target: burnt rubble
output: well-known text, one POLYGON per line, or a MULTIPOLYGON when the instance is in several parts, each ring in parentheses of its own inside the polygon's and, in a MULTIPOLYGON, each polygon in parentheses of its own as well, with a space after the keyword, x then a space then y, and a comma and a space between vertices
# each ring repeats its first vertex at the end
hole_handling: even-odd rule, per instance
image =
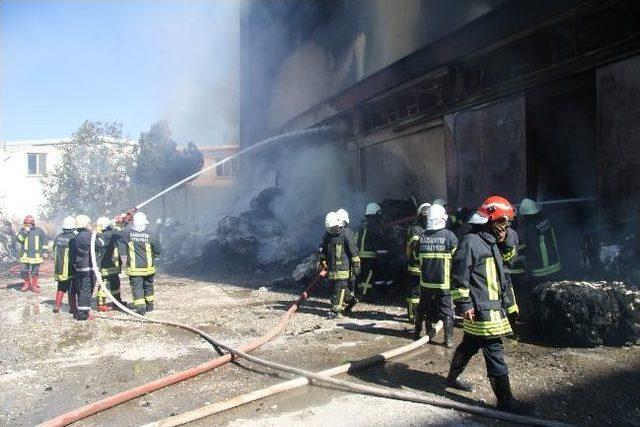
POLYGON ((11 223, 7 220, 0 218, 0 262, 12 262, 16 261, 18 252, 16 234, 12 228, 11 223))
POLYGON ((555 344, 565 346, 592 347, 601 345, 614 346, 640 344, 640 291, 637 287, 619 282, 560 281, 541 284, 534 289, 531 297, 534 322, 540 336, 555 344))

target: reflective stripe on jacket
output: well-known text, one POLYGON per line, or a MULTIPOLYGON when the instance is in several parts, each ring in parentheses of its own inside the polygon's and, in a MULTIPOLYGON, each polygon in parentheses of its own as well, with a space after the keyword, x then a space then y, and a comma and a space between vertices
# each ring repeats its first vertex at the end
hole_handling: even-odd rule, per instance
POLYGON ((75 236, 72 230, 64 231, 57 236, 54 241, 53 251, 54 261, 54 278, 58 281, 67 281, 74 276, 70 248, 71 241, 75 236))
POLYGON ((419 253, 419 247, 420 235, 424 232, 425 228, 421 222, 417 221, 408 226, 406 244, 407 246, 406 250, 408 261, 408 265, 407 270, 409 274, 419 276, 421 275, 419 253))
POLYGON ((21 229, 17 236, 18 241, 22 243, 19 262, 27 264, 40 264, 43 262, 42 253, 42 248, 45 241, 45 236, 43 231, 39 227, 35 227, 28 230, 21 229))
POLYGON ((132 276, 146 276, 156 274, 156 267, 154 262, 154 258, 160 255, 160 247, 155 238, 151 236, 148 231, 138 232, 131 229, 127 229, 122 232, 122 238, 127 246, 127 261, 126 274, 132 276))
POLYGON ((357 234, 357 248, 360 258, 377 258, 378 254, 377 251, 387 249, 385 246, 385 241, 381 221, 377 216, 372 217, 368 217, 360 228, 357 234))
POLYGON ((101 275, 105 276, 117 274, 121 273, 121 260, 120 256, 119 243, 121 239, 120 233, 115 229, 110 227, 103 230, 100 236, 104 242, 104 246, 100 252, 100 269, 101 275))
POLYGON ((422 233, 419 238, 419 254, 421 277, 420 286, 432 289, 450 290, 450 283, 451 261, 454 253, 458 244, 458 240, 454 233, 447 229, 439 230, 427 230, 422 233))
POLYGON ((360 262, 358 251, 354 241, 352 231, 345 232, 343 228, 338 234, 325 233, 319 248, 319 254, 318 256, 320 261, 326 261, 328 270, 328 278, 331 280, 346 280, 350 278, 351 274, 351 264, 360 262))
POLYGON ((562 270, 555 231, 549 219, 540 213, 532 215, 525 216, 523 220, 525 239, 525 243, 526 259, 525 263, 527 275, 535 277, 543 277, 562 270))
POLYGON ((513 288, 513 283, 511 279, 511 274, 513 274, 513 267, 518 260, 518 256, 519 238, 517 233, 513 228, 509 227, 507 230, 505 241, 497 243, 499 249, 502 255, 505 279, 507 285, 505 295, 506 309, 508 314, 519 312, 513 288))
POLYGON ((506 304, 505 297, 508 286, 504 274, 503 257, 497 245, 495 237, 486 231, 473 231, 464 236, 454 256, 452 266, 452 298, 459 312, 465 312, 471 309, 475 310, 475 321, 470 321, 465 319, 463 323, 465 332, 475 336, 491 338, 511 334, 512 330, 508 321, 505 308, 506 304))

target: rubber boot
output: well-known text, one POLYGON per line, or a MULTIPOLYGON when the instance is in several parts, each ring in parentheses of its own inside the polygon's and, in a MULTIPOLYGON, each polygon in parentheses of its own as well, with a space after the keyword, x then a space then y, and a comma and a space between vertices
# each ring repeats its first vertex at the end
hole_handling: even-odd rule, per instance
POLYGON ((408 320, 410 323, 414 323, 415 319, 415 309, 412 298, 408 298, 406 299, 407 307, 407 314, 408 320))
POLYGON ((69 291, 67 297, 68 295, 69 312, 74 316, 72 317, 77 318, 78 313, 77 306, 77 294, 71 291, 69 291))
POLYGON ((526 414, 531 412, 532 407, 514 398, 511 391, 509 377, 507 374, 499 377, 489 377, 492 389, 497 399, 497 409, 504 411, 520 414, 526 414))
POLYGON ((351 313, 353 308, 359 301, 357 298, 353 297, 346 305, 344 311, 345 314, 349 314, 351 313))
POLYGON ((424 320, 424 315, 418 310, 416 310, 415 314, 414 325, 413 340, 416 341, 420 339, 422 331, 424 320))
POLYGON ((31 290, 36 293, 40 293, 40 288, 38 284, 38 276, 32 276, 31 279, 31 290))
POLYGON ((473 391, 473 388, 471 384, 459 378, 462 373, 466 367, 469 359, 462 351, 456 350, 453 356, 448 376, 447 377, 447 386, 456 389, 469 392, 473 391))
POLYGON ((153 311, 154 309, 154 302, 146 302, 146 311, 149 312, 153 311))
POLYGON ((31 279, 29 278, 24 278, 23 285, 20 289, 21 292, 26 292, 30 290, 31 286, 31 279))
POLYGON ((443 324, 444 332, 444 344, 446 348, 452 348, 454 342, 453 338, 454 334, 454 319, 451 317, 449 317, 444 320, 443 324))
POLYGON ((111 311, 112 309, 113 308, 109 305, 105 303, 104 304, 98 305, 97 308, 98 311, 103 312, 111 311))
POLYGON ((436 335, 437 334, 437 330, 436 327, 437 323, 430 323, 429 326, 429 330, 428 328, 427 334, 429 337, 430 343, 436 335))
POLYGON ((136 313, 142 316, 146 315, 147 309, 146 311, 146 306, 140 305, 136 306, 135 305, 135 309, 136 313))
POLYGON ((61 291, 57 291, 55 297, 55 302, 54 304, 53 313, 59 313, 61 306, 63 297, 64 297, 65 292, 61 291))

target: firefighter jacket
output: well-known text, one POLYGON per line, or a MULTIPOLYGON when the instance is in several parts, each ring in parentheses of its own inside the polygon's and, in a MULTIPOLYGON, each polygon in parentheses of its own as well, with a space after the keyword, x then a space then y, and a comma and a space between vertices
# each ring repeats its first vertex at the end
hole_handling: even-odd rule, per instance
POLYGON ((512 330, 506 315, 506 296, 508 286, 505 277, 503 258, 497 244, 496 239, 491 233, 483 230, 477 230, 464 236, 453 258, 452 265, 452 298, 459 312, 464 312, 474 309, 475 319, 472 321, 465 319, 463 325, 465 333, 480 337, 493 338, 511 334, 512 330))
POLYGON ((406 252, 408 260, 408 266, 407 270, 409 274, 419 276, 421 275, 419 253, 420 247, 420 236, 425 230, 425 221, 418 219, 409 226, 407 230, 406 245, 406 252))
POLYGON ((154 260, 161 252, 160 246, 156 238, 151 235, 148 231, 139 232, 131 229, 125 229, 122 233, 122 240, 126 243, 127 251, 127 261, 126 274, 130 276, 148 276, 156 273, 156 268, 154 260))
POLYGON ((69 281, 73 276, 73 265, 70 250, 71 240, 75 237, 75 233, 71 230, 66 230, 56 236, 53 247, 54 267, 54 278, 58 281, 69 281))
POLYGON ((364 221, 357 234, 357 247, 360 258, 370 258, 374 259, 378 257, 378 252, 383 253, 387 252, 387 247, 383 231, 381 218, 378 216, 369 217, 364 221))
MULTIPOLYGON (((88 272, 92 270, 94 266, 91 257, 91 243, 92 231, 87 229, 80 229, 77 234, 70 242, 70 254, 75 272, 88 272)), ((104 245, 104 241, 98 236, 96 236, 95 244, 96 258, 99 259, 100 250, 104 245)))
POLYGON ((121 254, 120 250, 121 244, 121 237, 119 231, 114 228, 109 227, 104 229, 100 236, 104 244, 100 251, 99 261, 101 275, 105 276, 117 274, 121 273, 121 254))
POLYGON ((360 259, 358 254, 358 250, 356 246, 351 232, 345 232, 344 229, 338 234, 325 233, 319 248, 319 253, 318 257, 320 262, 326 262, 328 273, 328 278, 335 281, 346 280, 350 278, 353 265, 360 263, 360 259))
POLYGON ((507 283, 507 290, 505 296, 507 314, 519 312, 513 288, 513 283, 511 279, 511 275, 518 260, 519 237, 517 233, 513 228, 509 227, 504 241, 496 243, 502 255, 504 269, 505 279, 507 283))
POLYGON ((17 236, 18 241, 22 244, 19 262, 27 264, 40 264, 43 262, 42 253, 43 245, 45 242, 45 235, 41 228, 33 227, 28 230, 24 229, 21 229, 17 236))
POLYGON ((437 289, 445 291, 450 291, 450 283, 451 261, 458 245, 458 240, 453 232, 445 228, 440 230, 426 230, 420 235, 419 242, 419 254, 421 277, 420 286, 432 289, 437 289))
POLYGON ((526 275, 536 277, 543 277, 559 271, 562 269, 555 232, 555 231, 549 219, 540 213, 532 215, 524 216, 523 221, 524 246, 523 251, 525 255, 525 260, 524 262, 526 275))

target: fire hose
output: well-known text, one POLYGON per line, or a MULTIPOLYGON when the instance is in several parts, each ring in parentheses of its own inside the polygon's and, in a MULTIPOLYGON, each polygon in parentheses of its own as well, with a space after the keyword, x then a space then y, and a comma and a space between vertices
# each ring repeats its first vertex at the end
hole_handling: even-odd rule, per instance
POLYGON ((453 409, 487 417, 523 424, 555 427, 566 426, 567 424, 526 416, 508 413, 483 407, 463 403, 440 397, 433 397, 428 395, 394 390, 385 387, 362 385, 338 379, 249 355, 244 351, 229 346, 219 341, 207 333, 199 329, 179 322, 151 319, 137 314, 117 301, 106 286, 99 272, 95 248, 96 232, 93 231, 90 248, 92 262, 97 281, 101 289, 113 303, 126 313, 145 322, 174 326, 196 333, 215 346, 228 352, 229 359, 240 357, 255 364, 272 369, 297 375, 327 385, 333 386, 347 391, 370 395, 433 405, 453 409))
MULTIPOLYGON (((113 395, 101 400, 71 411, 44 422, 40 426, 65 426, 72 423, 146 394, 183 381, 189 379, 223 365, 233 360, 235 357, 231 352, 222 356, 191 368, 113 395)), ((306 289, 284 314, 277 325, 265 334, 246 344, 239 347, 244 351, 251 351, 261 346, 272 339, 284 329, 292 315, 296 312, 300 304, 304 301, 323 275, 319 275, 314 278, 306 289)), ((97 279, 101 288, 107 295, 109 299, 125 312, 148 322, 166 324, 171 323, 155 321, 138 315, 118 302, 104 285, 100 274, 97 274, 97 279)), ((92 251, 92 258, 96 256, 92 251)), ((92 245, 95 238, 94 234, 92 245)))

